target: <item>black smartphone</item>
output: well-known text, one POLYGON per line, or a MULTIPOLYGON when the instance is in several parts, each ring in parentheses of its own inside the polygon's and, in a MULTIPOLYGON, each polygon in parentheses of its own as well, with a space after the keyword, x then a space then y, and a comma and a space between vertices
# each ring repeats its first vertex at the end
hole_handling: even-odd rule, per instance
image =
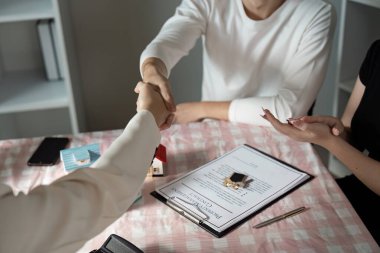
POLYGON ((56 164, 57 161, 60 155, 60 150, 65 149, 70 140, 69 138, 63 137, 45 137, 28 161, 27 164, 30 166, 50 166, 56 164))
POLYGON ((123 238, 115 234, 111 234, 107 239, 105 243, 102 245, 100 249, 91 251, 90 253, 143 253, 143 251, 135 246, 135 245, 123 238))

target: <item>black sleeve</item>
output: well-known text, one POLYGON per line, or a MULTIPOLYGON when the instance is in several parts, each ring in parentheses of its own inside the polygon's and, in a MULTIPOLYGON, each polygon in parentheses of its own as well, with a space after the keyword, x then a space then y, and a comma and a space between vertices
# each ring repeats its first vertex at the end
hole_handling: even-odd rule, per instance
POLYGON ((376 40, 378 41, 373 42, 371 46, 367 52, 366 56, 361 66, 359 73, 359 77, 362 83, 366 86, 368 83, 372 75, 374 74, 376 63, 380 61, 380 40, 376 40))

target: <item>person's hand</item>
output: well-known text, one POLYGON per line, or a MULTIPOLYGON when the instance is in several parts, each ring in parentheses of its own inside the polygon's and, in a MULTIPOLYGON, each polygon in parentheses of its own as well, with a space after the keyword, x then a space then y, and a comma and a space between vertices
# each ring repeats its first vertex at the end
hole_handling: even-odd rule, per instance
POLYGON ((160 59, 156 58, 148 58, 143 62, 142 68, 143 82, 153 85, 157 86, 162 96, 169 111, 174 112, 176 109, 176 107, 172 93, 169 81, 166 76, 167 76, 167 70, 165 65, 160 59))
POLYGON ((137 104, 137 111, 146 110, 150 111, 153 115, 155 119, 157 126, 162 130, 170 127, 174 117, 173 113, 169 112, 166 107, 162 97, 158 90, 158 88, 152 85, 140 82, 135 86, 135 92, 139 94, 136 104, 137 104))
POLYGON ((273 116, 273 115, 268 109, 263 109, 264 113, 263 118, 270 122, 273 127, 278 131, 283 134, 284 134, 297 141, 314 143, 321 146, 325 147, 334 135, 331 132, 330 126, 326 123, 329 119, 318 118, 318 121, 313 122, 310 118, 308 121, 313 123, 304 122, 306 121, 298 119, 289 120, 289 123, 283 123, 273 116))
POLYGON ((293 119, 292 118, 288 119, 289 124, 294 124, 295 122, 300 121, 307 123, 320 123, 325 124, 329 126, 333 135, 338 136, 342 135, 344 132, 345 128, 341 120, 335 117, 329 116, 304 116, 299 118, 293 119))
POLYGON ((174 123, 181 124, 185 124, 187 123, 201 121, 203 118, 203 106, 201 102, 189 102, 187 103, 182 103, 178 105, 177 106, 174 119, 174 123))

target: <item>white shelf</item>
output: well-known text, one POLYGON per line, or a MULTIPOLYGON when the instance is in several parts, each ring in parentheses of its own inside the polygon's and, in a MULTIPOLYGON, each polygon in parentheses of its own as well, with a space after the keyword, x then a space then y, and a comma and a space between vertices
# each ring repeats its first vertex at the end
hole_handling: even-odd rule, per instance
POLYGON ((77 133, 84 128, 84 121, 80 107, 80 82, 74 44, 72 40, 71 16, 70 1, 64 0, 0 0, 0 124, 1 128, 0 139, 33 137, 46 134, 77 133), (61 53, 55 60, 62 68, 65 78, 54 81, 47 79, 44 58, 45 48, 39 39, 36 22, 42 19, 51 19, 54 23, 55 38, 53 47, 57 52, 61 53), (52 119, 47 123, 43 121, 47 118, 52 119))
POLYGON ((69 105, 67 92, 63 80, 55 81, 48 81, 40 74, 33 72, 16 72, 12 73, 6 73, 0 83, 0 114, 30 111, 68 107, 69 105))
POLYGON ((372 7, 379 8, 380 10, 380 0, 350 0, 350 2, 359 3, 365 5, 367 5, 372 7))
POLYGON ((334 157, 332 156, 330 156, 329 165, 329 170, 331 174, 332 174, 334 178, 342 178, 346 176, 351 175, 352 173, 347 167, 334 157))
POLYGON ((51 0, 20 0, 14 1, 16 0, 0 0, 0 23, 32 20, 54 18, 52 5, 51 0))
POLYGON ((349 80, 342 82, 338 83, 338 87, 342 90, 348 93, 351 93, 352 91, 356 80, 349 80))

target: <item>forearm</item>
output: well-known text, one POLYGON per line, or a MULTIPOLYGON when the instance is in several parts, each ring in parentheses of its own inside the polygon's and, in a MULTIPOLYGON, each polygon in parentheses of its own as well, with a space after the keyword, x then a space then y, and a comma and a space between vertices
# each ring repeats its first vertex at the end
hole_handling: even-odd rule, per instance
POLYGON ((155 148, 158 146, 160 139, 160 134, 152 114, 147 111, 143 111, 136 114, 130 121, 123 132, 111 145, 107 150, 92 167, 99 169, 104 169, 108 171, 108 173, 112 173, 109 169, 110 164, 112 164, 112 168, 118 168, 122 171, 115 173, 127 173, 125 174, 133 173, 134 170, 140 170, 144 168, 148 169, 150 163, 154 153, 155 148), (130 165, 132 160, 134 165, 135 166, 128 166, 128 169, 124 169, 126 164, 130 165))
POLYGON ((216 102, 206 101, 204 102, 202 102, 203 112, 204 117, 202 118, 208 118, 222 120, 228 120, 228 114, 230 103, 229 101, 216 102))
POLYGON ((159 33, 145 49, 142 53, 140 59, 140 67, 146 59, 153 57, 159 58, 165 63, 167 70, 167 75, 169 75, 171 70, 183 56, 187 55, 194 46, 199 37, 205 32, 209 9, 207 1, 183 1, 177 8, 175 14, 165 22, 159 33))
POLYGON ((380 178, 380 162, 377 161, 365 155, 361 152, 356 149, 343 139, 339 137, 331 137, 331 140, 323 146, 331 152, 331 153, 351 170, 353 174, 373 191, 380 196, 380 186, 379 182, 380 178))
POLYGON ((159 141, 159 133, 152 115, 144 112, 135 116, 130 122, 121 136, 116 139, 113 143, 91 168, 78 170, 63 177, 48 186, 40 186, 34 189, 27 196, 22 194, 15 198, 8 187, 1 186, 0 222, 1 226, 0 252, 24 252, 26 248, 30 252, 50 252, 58 249, 63 252, 76 252, 85 242, 102 231, 111 223, 122 215, 134 201, 146 175, 148 167, 152 159, 155 148, 159 141), (30 235, 34 233, 37 227, 39 232, 33 235, 33 240, 30 240, 30 235))
POLYGON ((291 109, 287 103, 283 99, 276 97, 251 97, 249 98, 237 99, 232 101, 229 108, 228 117, 230 121, 235 122, 251 124, 268 126, 270 124, 260 116, 263 114, 262 108, 270 110, 276 118, 277 118, 281 121, 285 121, 289 118, 293 116, 291 109))
POLYGON ((192 102, 179 104, 176 109, 175 118, 175 122, 181 124, 185 124, 191 122, 195 122, 200 121, 207 118, 209 119, 228 120, 228 113, 230 102, 228 101, 219 102, 209 101, 203 101, 201 102, 192 102))

